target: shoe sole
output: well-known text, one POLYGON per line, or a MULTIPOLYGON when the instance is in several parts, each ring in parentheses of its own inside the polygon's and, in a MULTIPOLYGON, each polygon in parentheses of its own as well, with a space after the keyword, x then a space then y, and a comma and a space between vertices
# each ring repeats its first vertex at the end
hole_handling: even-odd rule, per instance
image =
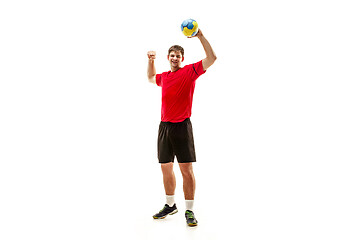
POLYGON ((177 213, 178 211, 176 208, 175 210, 166 215, 162 217, 157 217, 153 216, 154 219, 163 219, 169 215, 173 215, 177 213))
POLYGON ((197 226, 197 223, 192 223, 188 224, 189 227, 193 227, 197 226))

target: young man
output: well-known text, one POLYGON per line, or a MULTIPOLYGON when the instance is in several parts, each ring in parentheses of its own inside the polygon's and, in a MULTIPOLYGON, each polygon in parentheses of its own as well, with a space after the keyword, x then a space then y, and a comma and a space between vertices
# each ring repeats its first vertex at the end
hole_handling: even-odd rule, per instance
POLYGON ((194 197, 195 191, 195 179, 192 166, 192 162, 196 161, 191 121, 190 120, 195 81, 202 74, 215 62, 216 56, 210 44, 199 29, 197 35, 206 53, 206 58, 196 63, 181 67, 184 57, 184 50, 181 46, 175 45, 169 49, 167 58, 170 64, 171 70, 157 75, 154 62, 157 54, 153 51, 148 51, 148 69, 147 73, 149 82, 156 84, 162 88, 162 99, 161 122, 159 127, 158 144, 158 158, 161 165, 163 176, 163 180, 166 196, 166 203, 163 209, 152 217, 155 219, 161 219, 178 212, 174 198, 176 182, 175 176, 173 170, 174 157, 176 156, 183 178, 183 188, 186 206, 185 218, 189 226, 197 226, 197 221, 193 212, 194 197))

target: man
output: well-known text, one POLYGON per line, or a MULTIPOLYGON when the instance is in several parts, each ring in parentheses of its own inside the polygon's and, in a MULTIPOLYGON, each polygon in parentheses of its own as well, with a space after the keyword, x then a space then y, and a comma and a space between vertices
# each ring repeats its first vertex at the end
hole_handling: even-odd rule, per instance
POLYGON ((217 58, 211 46, 200 29, 195 37, 198 37, 206 53, 206 58, 196 63, 181 67, 181 64, 184 60, 184 50, 181 46, 175 45, 169 49, 167 58, 170 64, 171 70, 157 75, 154 62, 157 53, 153 51, 148 51, 148 69, 147 73, 149 82, 156 84, 162 88, 162 99, 161 122, 159 127, 158 144, 158 158, 161 165, 163 176, 163 180, 166 196, 166 203, 163 209, 152 217, 155 219, 161 219, 178 212, 174 198, 176 183, 175 176, 173 170, 174 157, 176 156, 183 178, 183 188, 186 206, 185 218, 189 226, 196 226, 197 222, 193 210, 195 190, 195 179, 192 166, 192 162, 196 162, 192 127, 190 119, 191 113, 193 96, 195 84, 195 80, 201 75, 214 63, 217 58))

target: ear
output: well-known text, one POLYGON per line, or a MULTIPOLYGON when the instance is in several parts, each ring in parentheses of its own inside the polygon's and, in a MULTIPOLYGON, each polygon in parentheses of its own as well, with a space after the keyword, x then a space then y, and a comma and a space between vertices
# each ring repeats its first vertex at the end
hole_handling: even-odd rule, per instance
POLYGON ((181 62, 185 61, 184 60, 184 57, 182 57, 182 61, 181 62))
POLYGON ((169 60, 169 55, 167 55, 167 59, 169 60))

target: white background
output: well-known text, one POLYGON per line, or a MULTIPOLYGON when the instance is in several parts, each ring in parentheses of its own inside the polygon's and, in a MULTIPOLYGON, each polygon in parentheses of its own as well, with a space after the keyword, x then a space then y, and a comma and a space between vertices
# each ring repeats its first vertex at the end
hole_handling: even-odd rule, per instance
POLYGON ((0 5, 0 236, 1 240, 20 239, 155 239, 163 238, 190 239, 359 239, 360 210, 359 175, 360 118, 359 109, 360 52, 359 9, 355 1, 279 1, 144 1, 26 1, 4 1, 0 5), (197 82, 194 98, 192 118, 198 162, 194 166, 197 183, 195 212, 200 224, 190 230, 185 224, 181 176, 176 165, 178 214, 161 221, 154 221, 151 216, 162 208, 165 201, 161 173, 156 154, 157 129, 160 120, 161 88, 146 82, 147 50, 157 50, 156 68, 159 73, 170 69, 166 58, 167 50, 173 43, 185 47, 185 65, 201 60, 205 55, 198 39, 187 39, 180 31, 180 22, 190 17, 196 19, 219 59, 197 82))

